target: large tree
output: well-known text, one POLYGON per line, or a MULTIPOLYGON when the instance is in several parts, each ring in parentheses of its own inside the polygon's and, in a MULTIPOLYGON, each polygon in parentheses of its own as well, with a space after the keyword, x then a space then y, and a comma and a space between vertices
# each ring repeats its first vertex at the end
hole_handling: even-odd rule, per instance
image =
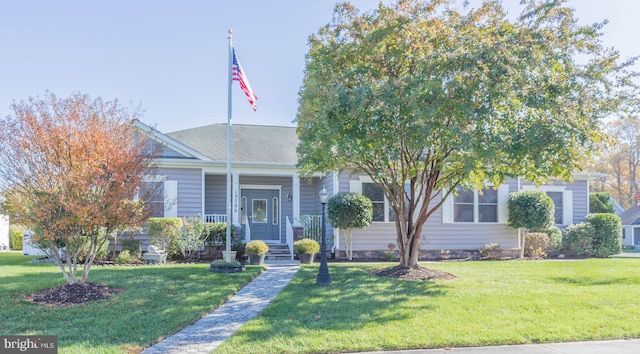
POLYGON ((483 2, 478 9, 456 8, 457 2, 442 0, 429 1, 407 0, 388 6, 381 3, 375 11, 361 14, 349 3, 337 5, 331 22, 310 37, 304 81, 299 94, 299 107, 297 116, 299 167, 304 175, 348 169, 367 174, 384 193, 393 211, 402 267, 418 267, 420 240, 425 222, 459 186, 481 188, 487 181, 497 185, 510 176, 522 176, 539 183, 550 176, 567 179, 583 167, 583 158, 595 150, 602 135, 600 122, 618 103, 614 95, 625 64, 618 63, 618 53, 603 47, 600 42, 600 24, 582 26, 578 24, 573 11, 560 1, 524 1, 522 15, 513 21, 507 16, 498 1, 483 2))
POLYGON ((37 242, 51 250, 51 256, 55 257, 68 283, 85 282, 97 252, 112 234, 122 229, 140 225, 148 218, 150 210, 145 203, 145 198, 139 198, 144 176, 155 174, 152 163, 160 151, 158 144, 153 144, 134 125, 138 114, 120 106, 117 101, 105 102, 101 98, 93 99, 87 95, 75 94, 68 98, 59 98, 48 92, 43 98, 31 98, 27 101, 14 102, 12 106, 15 115, 0 120, 0 175, 1 189, 11 191, 5 195, 17 221, 34 229, 37 242), (78 265, 82 265, 82 275, 79 280, 76 275, 78 265), (61 258, 61 248, 66 251, 66 263, 61 258))
POLYGON ((640 116, 636 113, 630 113, 622 116, 610 122, 605 130, 611 135, 612 139, 608 144, 604 144, 603 149, 594 164, 595 170, 607 175, 594 185, 594 190, 602 190, 608 192, 625 208, 635 205, 637 196, 640 191, 639 185, 640 181, 640 116))

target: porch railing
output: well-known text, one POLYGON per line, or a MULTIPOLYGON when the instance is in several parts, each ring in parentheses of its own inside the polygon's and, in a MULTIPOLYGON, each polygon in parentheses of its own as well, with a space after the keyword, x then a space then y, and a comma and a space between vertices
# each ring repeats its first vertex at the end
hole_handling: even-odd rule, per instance
POLYGON ((299 220, 303 227, 304 227, 302 237, 305 238, 310 238, 320 243, 321 243, 322 239, 322 234, 321 215, 302 215, 299 220))
POLYGON ((215 223, 226 222, 227 218, 227 214, 204 214, 204 222, 207 223, 215 223))
POLYGON ((286 242, 290 251, 291 260, 295 259, 294 258, 293 245, 293 240, 294 236, 293 227, 288 216, 286 218, 286 242))

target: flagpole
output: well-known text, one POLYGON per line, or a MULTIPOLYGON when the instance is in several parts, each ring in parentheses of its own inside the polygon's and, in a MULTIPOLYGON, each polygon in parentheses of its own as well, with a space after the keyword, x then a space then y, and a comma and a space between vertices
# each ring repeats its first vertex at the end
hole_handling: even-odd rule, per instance
POLYGON ((232 30, 228 29, 229 51, 228 82, 228 113, 227 136, 227 160, 226 193, 227 210, 226 246, 226 260, 231 261, 230 257, 231 251, 231 240, 232 206, 231 159, 232 140, 231 136, 232 132, 232 74, 233 57, 232 50, 233 52, 232 41, 232 30))

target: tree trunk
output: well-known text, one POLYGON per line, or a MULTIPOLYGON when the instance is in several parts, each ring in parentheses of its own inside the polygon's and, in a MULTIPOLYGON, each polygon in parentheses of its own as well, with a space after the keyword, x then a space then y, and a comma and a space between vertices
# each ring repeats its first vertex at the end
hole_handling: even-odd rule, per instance
POLYGON ((527 233, 526 229, 522 228, 520 232, 521 246, 520 251, 519 258, 524 258, 525 243, 526 237, 526 233, 527 233))
POLYGON ((420 268, 418 263, 420 252, 420 238, 419 234, 414 234, 407 237, 407 242, 400 245, 401 249, 400 256, 401 254, 400 262, 400 266, 404 268, 420 268))

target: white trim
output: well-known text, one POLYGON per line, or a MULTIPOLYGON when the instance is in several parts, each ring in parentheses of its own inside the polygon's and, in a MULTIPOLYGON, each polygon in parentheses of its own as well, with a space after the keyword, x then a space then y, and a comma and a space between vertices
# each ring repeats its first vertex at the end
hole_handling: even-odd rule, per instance
POLYGON ((162 133, 156 129, 138 120, 137 119, 134 123, 135 126, 148 134, 148 136, 157 141, 163 144, 164 147, 167 147, 187 157, 193 157, 205 161, 211 161, 211 159, 188 146, 183 144, 168 136, 162 133))
POLYGON ((168 176, 164 175, 156 175, 148 176, 150 175, 146 175, 142 177, 142 182, 146 183, 163 182, 167 180, 168 176))
POLYGON ((262 185, 244 184, 240 184, 240 189, 257 189, 280 190, 282 189, 282 185, 262 185))

